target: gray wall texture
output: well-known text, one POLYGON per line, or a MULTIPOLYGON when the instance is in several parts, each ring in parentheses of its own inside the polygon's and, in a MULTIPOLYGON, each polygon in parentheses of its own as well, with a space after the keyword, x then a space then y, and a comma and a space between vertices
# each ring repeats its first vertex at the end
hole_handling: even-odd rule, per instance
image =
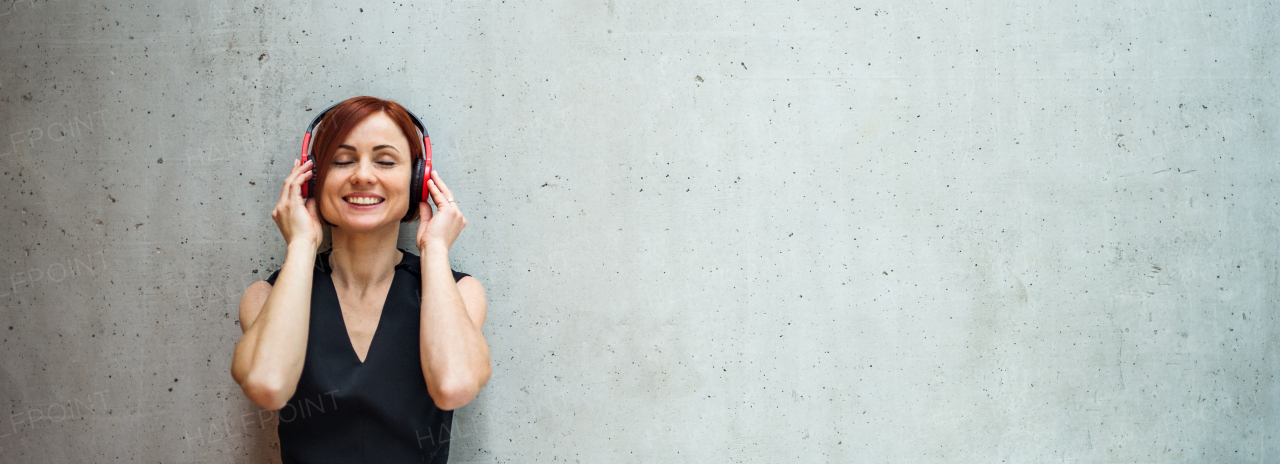
MULTIPOLYGON (((240 293, 283 263, 285 244, 269 215, 309 118, 333 102, 364 93, 400 101, 423 117, 433 136, 439 169, 470 221, 451 254, 454 268, 476 275, 488 289, 493 378, 474 402, 458 410, 453 431, 452 462, 1275 462, 1280 460, 1280 402, 1277 99, 1280 5, 1265 1, 1019 2, 507 0, 425 2, 0 1, 0 168, 3 173, 0 263, 0 462, 276 462, 278 415, 248 402, 229 375, 240 293)), ((401 245, 414 246, 406 225, 401 245)))

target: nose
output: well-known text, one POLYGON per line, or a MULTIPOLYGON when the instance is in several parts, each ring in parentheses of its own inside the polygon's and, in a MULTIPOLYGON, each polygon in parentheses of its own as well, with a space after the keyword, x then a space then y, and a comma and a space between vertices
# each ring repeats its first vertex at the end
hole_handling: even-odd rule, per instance
POLYGON ((368 185, 376 183, 377 178, 374 172, 373 162, 369 160, 362 160, 357 163, 358 166, 351 178, 352 185, 368 185))

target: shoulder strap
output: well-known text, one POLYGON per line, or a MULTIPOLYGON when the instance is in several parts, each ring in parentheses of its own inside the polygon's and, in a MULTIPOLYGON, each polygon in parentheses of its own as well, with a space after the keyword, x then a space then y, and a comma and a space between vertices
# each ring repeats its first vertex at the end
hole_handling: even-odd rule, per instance
MULTIPOLYGON (((324 252, 318 253, 315 262, 315 271, 319 272, 327 273, 331 271, 328 264, 328 258, 333 249, 330 249, 324 252)), ((274 285, 280 271, 278 268, 276 271, 272 272, 266 280, 269 284, 274 285)))
MULTIPOLYGON (((403 249, 400 249, 404 255, 401 262, 395 267, 398 269, 403 268, 419 279, 421 279, 421 265, 420 256, 403 249)), ((450 269, 456 282, 471 274, 469 274, 450 269)))
MULTIPOLYGON (((403 268, 416 277, 421 278, 420 256, 403 249, 399 249, 403 254, 402 261, 395 267, 399 269, 403 268)), ((317 272, 329 272, 328 261, 328 257, 332 249, 317 255, 315 267, 317 272)), ((459 281, 464 277, 470 276, 470 274, 451 269, 455 282, 459 281)), ((270 274, 266 280, 269 284, 274 285, 280 271, 279 269, 270 274)))

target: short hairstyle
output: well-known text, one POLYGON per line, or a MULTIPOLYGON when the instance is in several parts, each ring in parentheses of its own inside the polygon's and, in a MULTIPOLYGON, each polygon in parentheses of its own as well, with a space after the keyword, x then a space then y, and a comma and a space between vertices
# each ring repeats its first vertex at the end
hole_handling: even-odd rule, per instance
MULTIPOLYGON (((370 96, 358 96, 346 100, 331 108, 316 128, 312 148, 313 153, 316 184, 317 211, 323 224, 333 226, 324 219, 320 206, 320 192, 324 192, 324 185, 329 167, 339 147, 343 143, 354 127, 374 114, 383 113, 390 117, 401 130, 409 142, 410 166, 423 156, 422 138, 407 111, 399 103, 370 96)), ((400 222, 413 222, 419 219, 419 205, 410 204, 406 215, 400 222)))

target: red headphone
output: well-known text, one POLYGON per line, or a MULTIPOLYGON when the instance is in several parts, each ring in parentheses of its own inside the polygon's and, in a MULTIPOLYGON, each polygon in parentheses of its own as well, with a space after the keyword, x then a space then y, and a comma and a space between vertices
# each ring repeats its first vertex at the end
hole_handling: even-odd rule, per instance
MULTIPOLYGON (((413 123, 422 134, 423 157, 415 161, 412 172, 410 188, 409 210, 406 214, 406 219, 410 216, 419 202, 424 201, 430 196, 426 181, 432 168, 432 151, 428 133, 421 121, 409 110, 405 109, 413 123)), ((327 113, 338 105, 334 104, 317 115, 306 129, 301 150, 301 163, 305 163, 310 157, 310 144, 313 130, 327 113)), ((310 198, 314 197, 316 177, 314 164, 311 168, 312 176, 307 182, 302 185, 302 198, 310 198)))

